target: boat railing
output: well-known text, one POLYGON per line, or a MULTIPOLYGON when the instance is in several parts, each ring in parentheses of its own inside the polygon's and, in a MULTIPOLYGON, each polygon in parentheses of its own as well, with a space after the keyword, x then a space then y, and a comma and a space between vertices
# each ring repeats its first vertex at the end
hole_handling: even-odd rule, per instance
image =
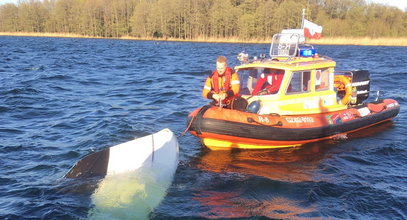
POLYGON ((270 49, 270 55, 271 59, 286 58, 285 61, 290 61, 294 56, 295 58, 298 54, 299 45, 300 39, 300 35, 296 33, 280 33, 274 35, 272 41, 270 49))
POLYGON ((334 75, 339 75, 350 76, 352 81, 353 78, 353 73, 354 72, 350 71, 338 70, 340 71, 336 70, 334 71, 334 75))

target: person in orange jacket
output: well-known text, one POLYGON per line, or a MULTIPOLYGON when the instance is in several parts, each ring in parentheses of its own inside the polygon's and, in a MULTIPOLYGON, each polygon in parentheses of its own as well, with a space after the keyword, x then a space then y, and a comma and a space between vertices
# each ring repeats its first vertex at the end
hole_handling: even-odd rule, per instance
POLYGON ((220 100, 222 104, 230 107, 231 102, 234 98, 238 96, 240 88, 240 80, 238 74, 231 69, 231 68, 227 66, 227 58, 223 56, 219 56, 216 61, 216 69, 206 80, 202 93, 203 97, 209 99, 213 99, 218 106, 220 100))

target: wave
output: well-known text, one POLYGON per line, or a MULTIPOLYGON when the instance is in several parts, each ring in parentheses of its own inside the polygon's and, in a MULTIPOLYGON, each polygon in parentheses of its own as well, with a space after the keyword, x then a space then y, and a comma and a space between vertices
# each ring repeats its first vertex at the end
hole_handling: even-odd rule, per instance
POLYGON ((166 74, 173 75, 181 75, 198 76, 208 76, 213 72, 209 70, 204 70, 202 71, 190 72, 182 71, 170 72, 166 74))
POLYGON ((3 95, 19 95, 23 94, 34 95, 40 93, 40 90, 32 88, 26 87, 22 87, 18 88, 14 88, 4 91, 2 91, 3 95))

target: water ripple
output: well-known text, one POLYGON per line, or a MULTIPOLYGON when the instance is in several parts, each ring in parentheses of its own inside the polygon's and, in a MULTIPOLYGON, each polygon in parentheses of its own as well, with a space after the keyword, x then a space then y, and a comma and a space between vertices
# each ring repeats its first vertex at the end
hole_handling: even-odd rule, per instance
MULTIPOLYGON (((9 37, 0 36, 0 54, 5 62, 0 62, 0 115, 0 165, 0 219, 85 219, 92 206, 90 195, 97 185, 97 181, 89 182, 71 182, 61 178, 78 160, 90 153, 152 133, 167 127, 179 136, 186 128, 186 117, 193 109, 208 103, 200 96, 205 79, 215 67, 215 59, 219 55, 230 57, 229 66, 237 66, 236 54, 244 50, 255 56, 269 50, 269 44, 222 44, 53 38, 9 37)), ((344 139, 308 144, 303 147, 277 150, 211 152, 202 147, 196 138, 187 134, 179 138, 180 144, 180 164, 166 198, 150 215, 151 219, 316 219, 324 218, 345 219, 407 219, 407 188, 405 184, 407 180, 406 122, 405 106, 407 98, 406 68, 403 56, 395 57, 391 54, 405 54, 406 47, 389 47, 331 46, 316 45, 316 49, 336 60, 339 69, 370 69, 372 90, 384 91, 384 96, 398 100, 401 105, 401 112, 393 123, 381 125, 348 136, 344 139), (395 58, 388 61, 382 57, 395 58)))

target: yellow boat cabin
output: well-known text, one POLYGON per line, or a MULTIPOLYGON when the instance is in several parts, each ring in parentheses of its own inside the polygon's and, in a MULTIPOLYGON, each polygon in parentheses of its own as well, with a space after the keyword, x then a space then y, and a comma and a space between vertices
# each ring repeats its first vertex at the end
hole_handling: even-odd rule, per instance
POLYGON ((342 110, 346 109, 352 98, 352 103, 356 104, 355 99, 359 99, 359 103, 369 96, 366 88, 369 84, 368 71, 354 71, 345 73, 335 76, 335 70, 336 62, 329 58, 325 57, 319 56, 311 45, 300 45, 300 36, 297 34, 275 34, 273 39, 270 51, 270 59, 258 58, 249 61, 247 54, 240 53, 238 58, 242 64, 235 67, 241 81, 241 86, 240 93, 249 103, 249 111, 259 114, 271 114, 275 113, 281 115, 311 114, 342 110), (365 93, 359 92, 359 97, 351 85, 354 74, 364 74, 363 81, 365 93))

